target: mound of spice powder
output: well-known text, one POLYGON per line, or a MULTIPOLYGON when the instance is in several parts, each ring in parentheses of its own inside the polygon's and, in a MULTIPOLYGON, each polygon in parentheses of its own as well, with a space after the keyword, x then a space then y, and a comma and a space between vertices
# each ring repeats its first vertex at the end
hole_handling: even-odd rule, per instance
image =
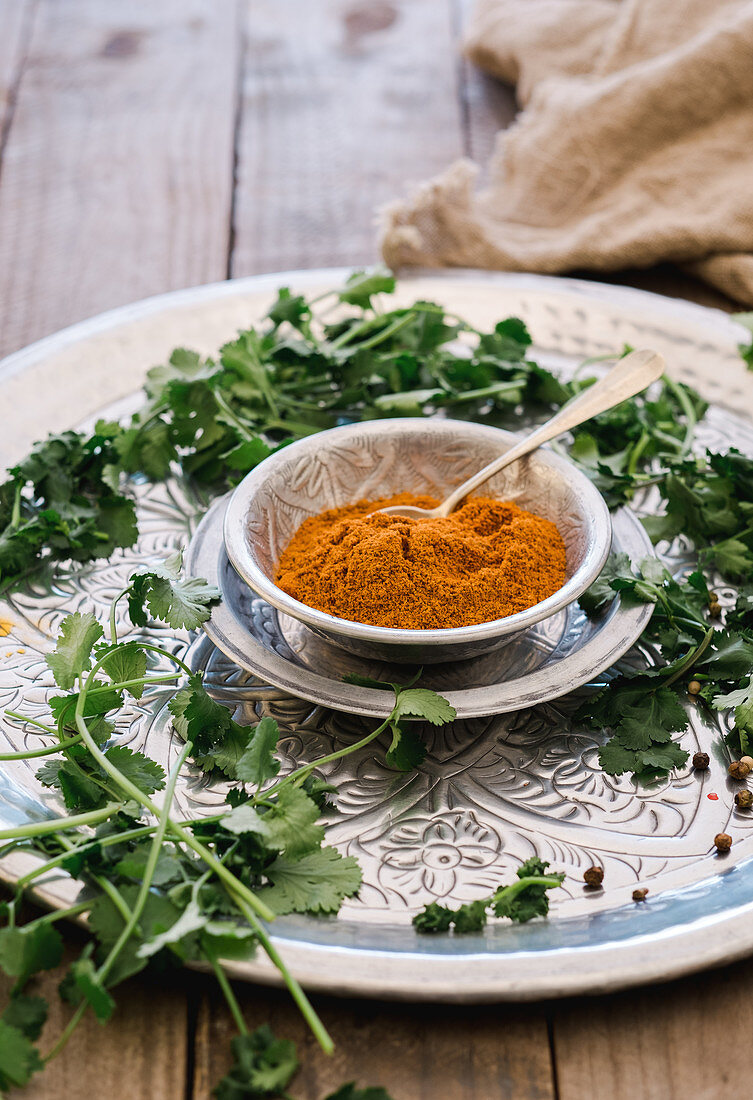
POLYGON ((374 509, 400 503, 436 507, 436 499, 405 494, 332 509, 304 521, 280 557, 276 585, 303 604, 348 620, 386 627, 413 629, 450 628, 492 621, 529 608, 554 593, 564 584, 566 573, 566 550, 556 525, 509 502, 474 496, 447 518, 417 519, 374 513, 374 509))

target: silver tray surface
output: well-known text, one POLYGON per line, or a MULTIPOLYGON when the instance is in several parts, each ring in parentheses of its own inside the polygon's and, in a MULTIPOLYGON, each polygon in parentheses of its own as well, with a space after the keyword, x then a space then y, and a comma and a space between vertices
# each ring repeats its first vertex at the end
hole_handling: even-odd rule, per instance
MULTIPOLYGON (((597 766, 598 734, 569 729, 563 720, 586 688, 557 701, 426 731, 430 751, 419 772, 400 775, 385 768, 379 752, 346 758, 325 772, 338 787, 338 810, 328 829, 328 840, 360 859, 365 886, 336 919, 282 918, 273 925, 274 939, 299 978, 310 988, 352 994, 454 1001, 521 999, 600 991, 674 976, 753 952, 753 816, 736 812, 719 741, 723 728, 692 710, 684 744, 713 754, 710 771, 699 777, 686 768, 657 787, 636 790, 630 779, 605 776, 597 766), (517 927, 494 923, 478 936, 434 938, 414 934, 411 915, 430 899, 454 903, 487 893, 533 851, 568 873, 548 920, 517 927), (582 885, 582 870, 595 861, 605 867, 605 890, 589 893, 582 885), (712 856, 711 837, 723 829, 735 839, 729 857, 712 856), (639 906, 629 901, 636 884, 650 886, 649 901, 639 906)), ((616 287, 529 276, 453 273, 403 280, 401 301, 433 296, 480 325, 514 312, 528 322, 543 361, 568 367, 584 356, 604 354, 627 343, 657 346, 676 373, 717 403, 700 432, 700 444, 753 452, 753 427, 728 409, 751 408, 753 386, 735 352, 742 331, 723 314, 616 287)), ((20 403, 4 441, 9 462, 46 430, 60 428, 132 394, 146 370, 178 343, 209 351, 265 308, 280 283, 314 291, 339 282, 342 271, 266 276, 164 296, 84 323, 13 356, 0 367, 0 395, 20 403)), ((43 716, 51 679, 43 657, 62 617, 73 609, 93 607, 100 615, 134 566, 187 543, 206 504, 185 485, 171 483, 138 488, 142 533, 139 546, 83 569, 66 570, 7 601, 0 612, 13 626, 0 643, 0 705, 43 716)), ((246 721, 268 712, 281 722, 284 766, 315 758, 358 737, 371 721, 287 696, 231 664, 207 639, 162 630, 162 643, 206 670, 207 682, 246 721)), ((157 691, 121 714, 117 736, 168 766, 177 754, 163 692, 157 691)), ((4 766, 0 775, 0 821, 6 826, 59 812, 59 803, 35 779, 33 761, 4 766)), ((188 814, 217 806, 223 793, 188 768, 178 791, 178 806, 188 814)), ((39 890, 48 904, 60 905, 77 892, 77 884, 62 876, 39 890)), ((240 977, 274 983, 277 972, 262 958, 231 968, 240 977)), ((31 742, 31 738, 3 719, 0 741, 8 751, 31 742)), ((2 873, 11 880, 28 868, 31 857, 17 853, 2 862, 2 873)), ((688 554, 680 539, 665 554, 673 568, 683 568, 688 554)), ((722 603, 730 604, 735 593, 721 589, 722 603)))

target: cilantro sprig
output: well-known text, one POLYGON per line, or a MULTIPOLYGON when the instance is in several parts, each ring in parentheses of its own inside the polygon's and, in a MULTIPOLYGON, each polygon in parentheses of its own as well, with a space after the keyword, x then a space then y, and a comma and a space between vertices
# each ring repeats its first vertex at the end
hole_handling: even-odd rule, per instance
POLYGON ((456 934, 467 934, 481 931, 487 923, 489 911, 497 918, 506 918, 518 923, 527 922, 535 917, 546 916, 549 910, 548 891, 561 885, 565 877, 563 872, 548 872, 549 863, 536 857, 531 857, 520 866, 516 872, 517 880, 511 884, 499 887, 491 896, 464 904, 454 909, 435 902, 430 903, 412 919, 417 932, 427 934, 443 933, 453 929, 456 934))
MULTIPOLYGON (((389 716, 359 741, 281 775, 277 747, 280 731, 272 717, 244 727, 207 693, 201 679, 178 656, 140 639, 118 638, 116 607, 124 599, 133 625, 142 626, 150 616, 175 628, 200 625, 219 593, 200 579, 185 581, 180 572, 180 556, 137 570, 112 602, 106 630, 90 611, 77 611, 64 618, 47 661, 60 693, 51 697, 49 724, 8 710, 6 716, 47 736, 42 747, 4 755, 5 761, 42 759, 39 781, 60 793, 69 815, 0 830, 0 841, 35 852, 41 862, 18 881, 15 898, 5 907, 5 926, 0 929, 0 967, 15 979, 13 998, 0 1021, 0 1088, 23 1083, 64 1046, 86 1010, 105 1022, 115 1009, 114 987, 152 963, 166 965, 201 959, 213 968, 239 1028, 233 1070, 218 1087, 217 1096, 269 1096, 286 1086, 297 1066, 290 1044, 275 1040, 267 1030, 249 1034, 220 960, 245 959, 261 948, 270 957, 323 1049, 331 1052, 333 1041, 271 940, 264 924, 282 913, 337 913, 343 900, 359 892, 362 874, 356 860, 327 845, 320 812, 332 788, 317 771, 392 732, 394 762, 408 766, 394 747, 401 737, 400 719, 407 714, 438 724, 452 720, 455 711, 432 691, 394 685, 395 703, 389 716), (118 742, 113 716, 126 699, 173 685, 169 708, 182 746, 168 776, 156 761, 118 742), (60 965, 63 942, 54 924, 58 919, 86 914, 92 938, 68 968, 59 991, 74 1010, 60 1037, 43 1060, 34 1046, 47 1008, 23 992, 34 973, 60 965), (178 777, 189 758, 201 769, 229 780, 225 808, 211 816, 181 819, 172 810, 178 777), (17 907, 27 888, 61 868, 85 883, 81 898, 70 908, 19 925, 17 907), (149 672, 149 652, 173 664, 174 672, 149 672)), ((351 1084, 333 1096, 387 1096, 380 1089, 360 1092, 351 1084)))

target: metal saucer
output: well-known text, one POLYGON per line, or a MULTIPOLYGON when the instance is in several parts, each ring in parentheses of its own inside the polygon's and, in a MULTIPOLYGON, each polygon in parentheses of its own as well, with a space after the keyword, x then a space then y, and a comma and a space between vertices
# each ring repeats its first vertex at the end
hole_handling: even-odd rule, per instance
MULTIPOLYGON (((304 624, 278 611, 250 590, 231 565, 223 541, 223 524, 229 497, 217 501, 198 526, 188 549, 185 564, 188 575, 204 577, 221 589, 224 598, 204 627, 209 638, 234 664, 292 695, 334 709, 367 716, 387 717, 395 700, 392 693, 346 683, 344 677, 350 673, 390 682, 405 682, 416 671, 410 666, 352 655, 311 632, 304 624)), ((504 648, 477 658, 425 667, 419 684, 440 691, 456 709, 458 718, 479 717, 519 710, 559 697, 592 680, 620 658, 641 634, 651 614, 652 606, 623 607, 616 598, 610 608, 594 622, 587 618, 576 602, 514 637, 504 648)), ((652 553, 651 545, 636 515, 625 508, 614 515, 613 550, 627 553, 635 562, 652 553)))

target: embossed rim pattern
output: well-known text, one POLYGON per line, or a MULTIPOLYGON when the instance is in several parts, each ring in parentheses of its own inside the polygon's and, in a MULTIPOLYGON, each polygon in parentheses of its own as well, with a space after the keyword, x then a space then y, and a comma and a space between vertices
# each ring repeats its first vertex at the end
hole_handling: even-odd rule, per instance
MULTIPOLYGON (((321 922, 287 919, 276 929, 275 938, 297 976, 310 988, 347 994, 465 1002, 516 999, 603 992, 652 980, 667 979, 739 958, 753 951, 753 859, 718 863, 719 870, 698 883, 654 897, 648 906, 625 905, 584 919, 554 919, 517 929, 491 928, 486 936, 426 943, 391 925, 381 929, 367 950, 357 942, 352 922, 321 922)), ((697 382, 702 375, 706 397, 733 411, 752 406, 753 377, 744 375, 735 350, 745 331, 721 312, 639 291, 567 279, 490 273, 451 272, 418 277, 422 295, 434 287, 438 298, 468 300, 469 291, 499 293, 501 316, 506 295, 522 290, 544 304, 562 302, 597 322, 598 342, 606 351, 623 318, 634 318, 656 346, 675 358, 675 376, 697 382), (737 365, 734 379, 726 380, 724 366, 737 365), (681 355, 683 346, 693 354, 689 363, 681 355)), ((131 391, 140 379, 103 375, 101 355, 90 355, 88 364, 70 376, 69 393, 60 391, 61 359, 99 341, 110 340, 111 350, 128 355, 128 325, 153 320, 165 334, 165 319, 180 312, 179 323, 188 343, 192 321, 201 320, 202 306, 232 301, 233 297, 271 295, 278 285, 288 283, 302 288, 335 284, 346 270, 279 273, 173 293, 123 308, 71 327, 11 356, 0 367, 0 387, 15 402, 24 391, 35 396, 33 416, 13 418, 4 439, 9 460, 47 427, 60 428, 80 403, 82 386, 92 412, 131 391)), ((277 974, 263 959, 230 968, 241 978, 276 983, 277 974)), ((588 343, 576 327, 561 331, 550 346, 573 356, 588 343)), ((61 879, 38 894, 50 905, 62 905, 73 884, 61 879)), ((30 858, 18 853, 4 862, 2 874, 13 879, 29 868, 30 858)))

